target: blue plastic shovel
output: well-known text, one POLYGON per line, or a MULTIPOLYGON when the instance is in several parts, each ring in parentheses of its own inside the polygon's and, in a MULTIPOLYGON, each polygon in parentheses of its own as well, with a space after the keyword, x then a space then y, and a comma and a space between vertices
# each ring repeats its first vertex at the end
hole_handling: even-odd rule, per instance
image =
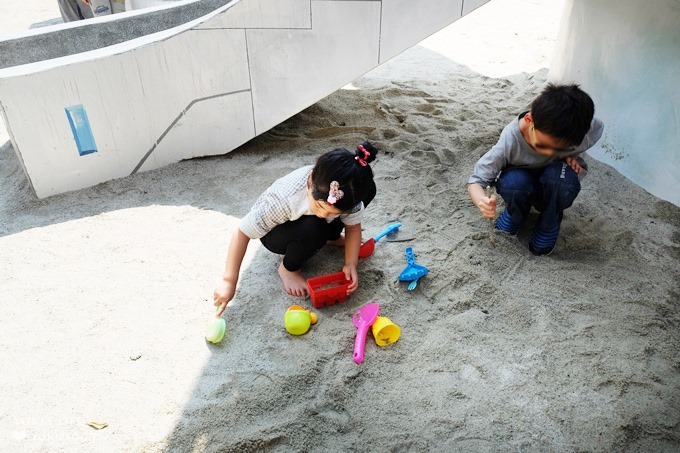
POLYGON ((415 257, 411 247, 407 247, 405 252, 406 256, 407 264, 406 268, 402 271, 398 277, 399 281, 408 281, 410 282, 407 288, 410 291, 416 288, 418 280, 429 272, 427 267, 415 263, 415 257))

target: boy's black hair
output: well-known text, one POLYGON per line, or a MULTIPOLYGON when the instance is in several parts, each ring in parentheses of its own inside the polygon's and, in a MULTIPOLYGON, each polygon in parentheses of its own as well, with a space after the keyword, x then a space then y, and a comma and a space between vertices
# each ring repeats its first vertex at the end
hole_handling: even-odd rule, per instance
POLYGON ((591 98, 575 84, 565 85, 548 84, 538 97, 531 103, 531 111, 535 129, 559 139, 566 140, 572 145, 579 145, 590 128, 594 113, 594 104, 591 98))
POLYGON ((342 194, 333 205, 342 211, 348 211, 362 201, 366 204, 375 193, 376 189, 372 170, 369 163, 373 161, 379 150, 367 141, 357 146, 356 151, 352 152, 344 148, 337 148, 322 155, 318 159, 312 173, 312 195, 314 199, 327 201, 331 182, 337 181, 342 194))

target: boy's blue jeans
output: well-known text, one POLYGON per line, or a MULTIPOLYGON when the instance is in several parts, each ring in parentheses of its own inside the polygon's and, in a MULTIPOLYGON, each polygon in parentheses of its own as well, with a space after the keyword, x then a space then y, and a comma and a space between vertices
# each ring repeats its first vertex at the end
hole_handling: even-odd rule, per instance
POLYGON ((504 199, 508 213, 515 224, 520 225, 525 219, 532 205, 541 213, 537 225, 541 229, 548 231, 560 224, 564 210, 570 207, 580 191, 581 187, 578 176, 574 170, 561 159, 543 168, 532 169, 512 167, 504 169, 498 179, 496 186, 498 192, 504 199))

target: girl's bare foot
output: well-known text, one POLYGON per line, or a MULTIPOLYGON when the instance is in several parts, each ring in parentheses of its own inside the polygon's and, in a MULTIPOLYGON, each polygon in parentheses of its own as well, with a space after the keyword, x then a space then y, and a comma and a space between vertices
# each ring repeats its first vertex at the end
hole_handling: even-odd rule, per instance
POLYGON ((299 297, 307 297, 307 283, 301 271, 292 272, 287 270, 282 262, 278 268, 279 275, 284 285, 285 290, 289 295, 299 297))

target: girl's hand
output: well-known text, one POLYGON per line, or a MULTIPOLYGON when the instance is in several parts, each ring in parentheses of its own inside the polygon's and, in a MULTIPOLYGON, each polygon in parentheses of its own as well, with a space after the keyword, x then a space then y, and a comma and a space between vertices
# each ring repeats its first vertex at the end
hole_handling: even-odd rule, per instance
POLYGON ((354 292, 358 287, 358 275, 356 265, 351 264, 347 264, 343 267, 343 271, 347 280, 351 280, 351 282, 347 289, 347 293, 348 295, 354 292))
POLYGON ((221 316, 229 302, 233 299, 235 292, 239 276, 239 271, 250 239, 238 228, 233 235, 230 243, 224 275, 214 291, 214 305, 218 307, 217 316, 221 316))
POLYGON ((568 165, 569 165, 578 176, 581 176, 583 169, 579 163, 578 161, 578 157, 576 156, 569 156, 564 159, 567 164, 568 165))
POLYGON ((354 292, 358 287, 358 276, 357 269, 359 249, 361 245, 361 224, 354 225, 345 225, 345 264, 343 267, 343 271, 347 279, 351 281, 350 285, 348 286, 347 293, 348 295, 354 292))
POLYGON ((227 305, 233 298, 235 293, 235 289, 236 285, 231 282, 225 280, 221 280, 214 291, 214 306, 219 307, 216 316, 220 317, 225 310, 227 305))

